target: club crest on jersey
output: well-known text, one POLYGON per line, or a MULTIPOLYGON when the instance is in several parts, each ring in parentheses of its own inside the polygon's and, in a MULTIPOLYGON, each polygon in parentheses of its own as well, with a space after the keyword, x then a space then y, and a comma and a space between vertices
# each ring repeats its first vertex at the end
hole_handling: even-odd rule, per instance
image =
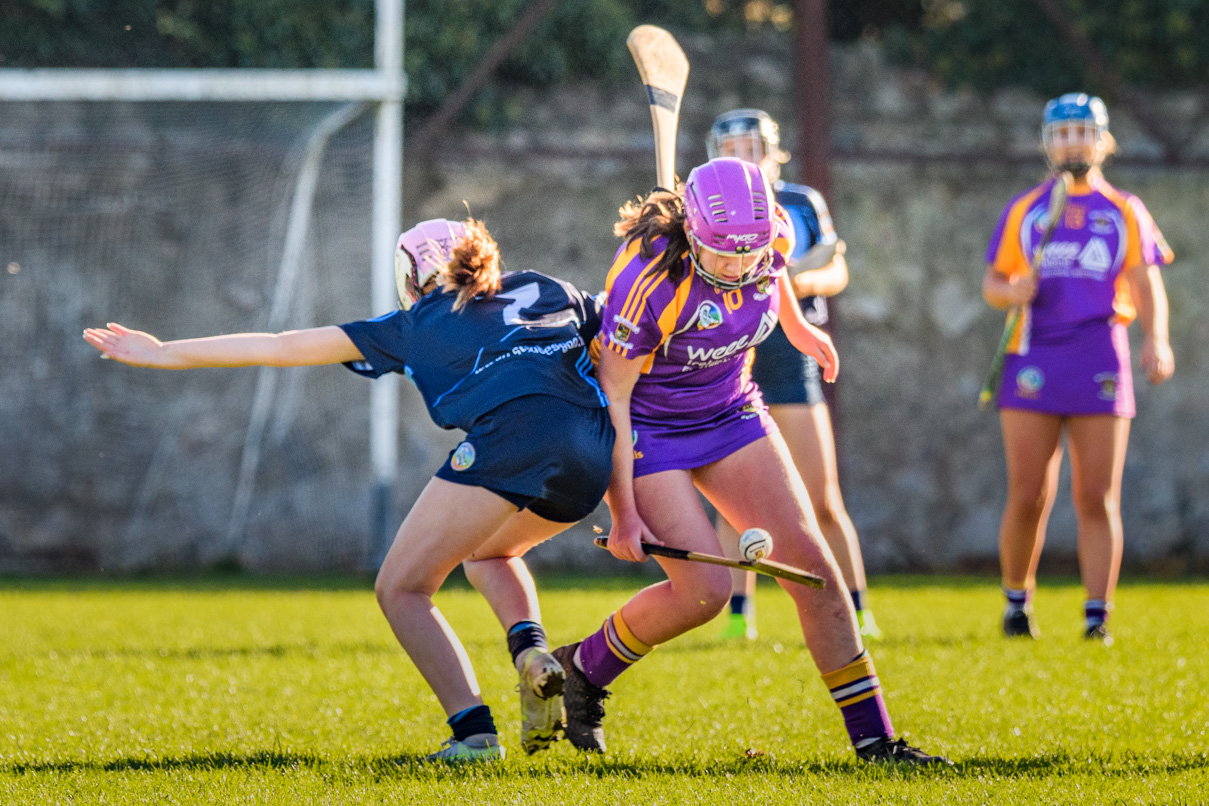
POLYGON ((1064 226, 1068 229, 1082 229, 1086 222, 1087 206, 1068 202, 1064 215, 1064 226))
POLYGON ((1089 225, 1089 229, 1094 233, 1100 235, 1110 235, 1116 232, 1118 229, 1116 218, 1112 212, 1103 210, 1093 210, 1088 213, 1089 225))
POLYGON ((461 472, 472 466, 476 458, 476 454, 474 446, 467 441, 464 441, 455 448, 450 461, 451 468, 455 471, 461 472))
POLYGON ((1020 370, 1016 377, 1017 396, 1032 399, 1036 399, 1045 381, 1044 374, 1037 366, 1029 366, 1020 370))
POLYGON ((756 299, 762 299, 767 296, 770 290, 772 282, 771 278, 768 274, 764 274, 756 281, 756 299))
POLYGON ((1118 387, 1118 373, 1109 372, 1107 373, 1099 373, 1093 377, 1093 381, 1100 386, 1098 397, 1103 400, 1113 401, 1116 400, 1118 387))
POLYGON ((626 349, 630 349, 632 345, 629 341, 632 334, 640 330, 634 323, 619 316, 614 316, 614 320, 617 324, 611 336, 613 342, 619 346, 626 349))
POLYGON ((717 327, 722 324, 723 320, 722 312, 719 306, 710 300, 706 300, 701 303, 696 311, 697 327, 700 330, 711 329, 717 327))

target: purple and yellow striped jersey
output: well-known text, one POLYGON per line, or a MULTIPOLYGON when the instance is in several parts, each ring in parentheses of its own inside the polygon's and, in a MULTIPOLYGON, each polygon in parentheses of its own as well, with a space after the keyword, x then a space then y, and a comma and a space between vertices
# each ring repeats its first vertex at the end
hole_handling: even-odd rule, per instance
POLYGON ((654 242, 655 257, 647 259, 640 255, 641 241, 624 244, 617 254, 606 280, 606 298, 600 337, 603 347, 629 359, 645 357, 641 374, 631 396, 631 414, 637 421, 687 422, 710 417, 745 396, 754 398, 757 391, 744 369, 749 349, 764 340, 776 326, 779 307, 778 282, 784 273, 785 256, 793 250, 793 230, 783 210, 778 206, 773 262, 766 275, 753 283, 728 292, 716 289, 694 273, 686 253, 679 257, 685 265, 685 276, 677 284, 669 280, 667 271, 653 272, 650 268, 666 250, 667 241, 662 237, 654 242))
MULTIPOLYGON (((1008 353, 1026 355, 1032 337, 1058 337, 1086 321, 1110 321, 1128 324, 1137 315, 1127 281, 1128 272, 1139 266, 1169 264, 1174 256, 1146 208, 1136 196, 1116 189, 1101 177, 1094 179, 1091 193, 1069 196, 1061 219, 1043 253, 1038 270, 1038 292, 1031 305, 1026 306, 1008 345, 1008 353)), ((1028 274, 1032 256, 1042 237, 1052 179, 1014 198, 1004 211, 989 244, 985 258, 992 268, 1008 277, 1028 274)))

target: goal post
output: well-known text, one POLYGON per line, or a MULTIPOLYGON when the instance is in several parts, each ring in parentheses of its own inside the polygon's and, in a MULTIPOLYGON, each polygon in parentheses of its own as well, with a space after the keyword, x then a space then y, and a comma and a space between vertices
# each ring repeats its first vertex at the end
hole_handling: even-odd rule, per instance
MULTIPOLYGON (((394 273, 394 245, 402 224, 402 177, 403 101, 407 84, 403 68, 404 0, 375 0, 374 69, 76 69, 70 68, 0 69, 0 102, 60 101, 109 102, 348 102, 348 113, 331 116, 326 124, 337 129, 359 115, 358 103, 374 105, 370 239, 371 272, 371 315, 381 315, 397 307, 394 273)), ((371 494, 370 539, 364 565, 376 568, 389 544, 394 524, 391 502, 397 474, 399 422, 399 386, 396 374, 375 381, 370 392, 369 437, 374 489, 371 494)), ((243 526, 240 508, 248 505, 237 496, 225 542, 237 552, 243 526)), ((250 424, 241 475, 256 466, 247 451, 256 451, 250 424)), ((300 236, 295 232, 282 257, 282 271, 293 257, 300 236)), ((293 203, 309 210, 310 198, 302 198, 303 181, 299 180, 293 203)), ((316 139, 321 150, 335 129, 316 139)))

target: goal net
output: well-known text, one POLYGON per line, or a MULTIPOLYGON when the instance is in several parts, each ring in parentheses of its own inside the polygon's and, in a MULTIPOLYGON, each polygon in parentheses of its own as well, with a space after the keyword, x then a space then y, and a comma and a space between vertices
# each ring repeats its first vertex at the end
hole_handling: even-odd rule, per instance
MULTIPOLYGON (((374 481, 369 455, 369 383, 336 366, 282 370, 224 369, 166 372, 130 368, 104 361, 80 337, 83 328, 113 321, 169 339, 249 330, 300 328, 366 318, 370 313, 370 277, 373 117, 339 103, 0 102, 0 448, 0 570, 203 567, 234 560, 244 567, 272 570, 360 567, 372 549, 371 497, 374 481)), ((401 479, 399 497, 413 496, 419 480, 401 479)))

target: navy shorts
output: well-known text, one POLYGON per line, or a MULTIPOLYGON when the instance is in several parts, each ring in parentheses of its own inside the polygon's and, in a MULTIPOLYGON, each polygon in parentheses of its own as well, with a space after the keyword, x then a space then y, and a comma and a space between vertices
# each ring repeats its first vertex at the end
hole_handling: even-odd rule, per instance
POLYGON ((480 417, 435 476, 449 482, 486 488, 521 508, 553 522, 572 523, 585 518, 597 507, 607 489, 611 472, 614 431, 606 408, 586 408, 548 395, 529 395, 506 402, 480 417))
POLYGON ((755 348, 755 355, 751 370, 753 380, 760 387, 765 405, 802 404, 812 406, 824 402, 820 369, 815 359, 800 352, 790 342, 779 325, 769 337, 755 348))

